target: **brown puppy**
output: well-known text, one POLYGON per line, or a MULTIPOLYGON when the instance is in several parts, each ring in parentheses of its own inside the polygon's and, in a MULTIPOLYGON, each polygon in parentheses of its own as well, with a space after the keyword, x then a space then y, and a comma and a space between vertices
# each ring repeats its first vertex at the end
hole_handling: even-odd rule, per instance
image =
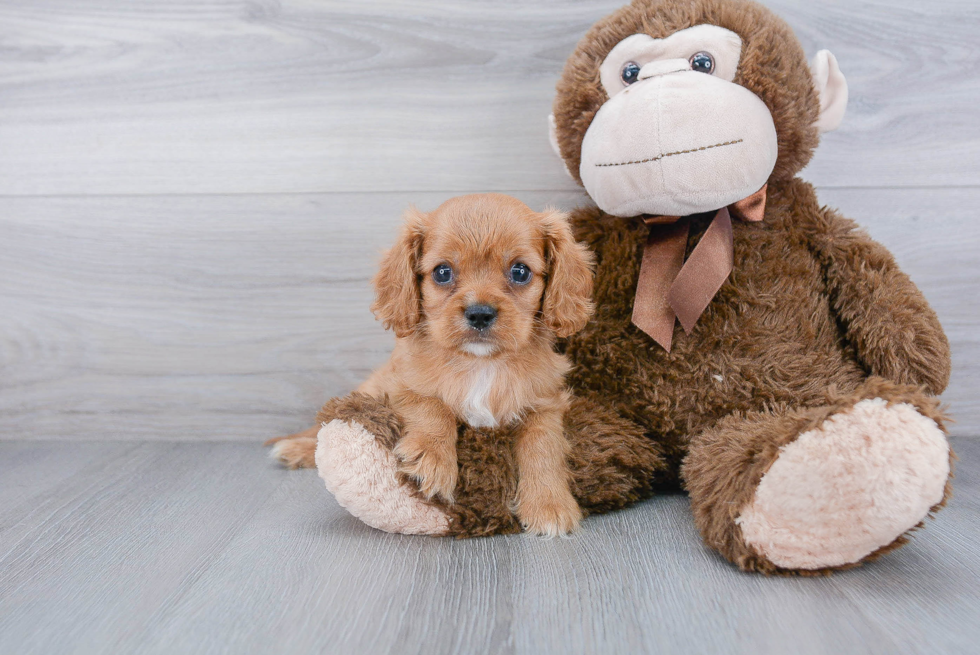
MULTIPOLYGON (((592 311, 592 255, 573 239, 564 214, 556 211, 534 212, 518 200, 494 193, 453 198, 428 214, 409 209, 397 244, 385 256, 374 282, 377 295, 372 311, 398 337, 391 359, 358 388, 359 392, 378 398, 388 397, 403 423, 403 433, 395 448, 403 471, 418 480, 421 491, 430 498, 438 494, 451 503, 458 474, 456 447, 458 421, 476 428, 520 424, 515 453, 519 474, 515 513, 528 531, 552 536, 576 529, 582 514, 569 489, 568 444, 563 433, 563 418, 570 398, 563 379, 570 367, 567 357, 554 352, 555 337, 567 337, 583 328, 592 311)), ((277 442, 272 455, 290 466, 312 466, 316 428, 277 442)))

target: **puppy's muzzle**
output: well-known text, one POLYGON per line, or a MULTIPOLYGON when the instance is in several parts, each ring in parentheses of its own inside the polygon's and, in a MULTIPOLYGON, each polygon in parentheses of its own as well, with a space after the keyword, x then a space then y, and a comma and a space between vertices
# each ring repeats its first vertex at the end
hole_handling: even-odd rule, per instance
POLYGON ((467 307, 464 311, 464 317, 471 328, 482 331, 487 329, 496 321, 497 315, 497 310, 489 305, 481 304, 475 304, 467 307))

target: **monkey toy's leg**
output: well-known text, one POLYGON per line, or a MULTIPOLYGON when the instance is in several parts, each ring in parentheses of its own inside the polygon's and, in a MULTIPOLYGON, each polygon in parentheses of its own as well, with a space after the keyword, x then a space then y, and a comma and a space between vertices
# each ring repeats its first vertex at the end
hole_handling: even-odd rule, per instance
POLYGON ((566 436, 570 443, 571 492, 586 514, 597 514, 622 508, 653 495, 655 486, 664 482, 668 468, 656 443, 645 435, 641 427, 607 409, 607 404, 596 399, 575 397, 564 421, 566 436))
POLYGON ((879 378, 870 378, 848 395, 828 394, 827 405, 808 408, 775 407, 770 411, 731 415, 692 440, 682 471, 697 526, 708 544, 742 569, 773 573, 813 574, 854 566, 905 544, 907 533, 944 504, 949 494, 951 454, 937 400, 915 387, 894 384, 879 378))
POLYGON ((333 399, 323 407, 317 417, 317 424, 323 426, 319 429, 315 457, 319 474, 340 505, 368 525, 385 531, 398 533, 444 535, 448 529, 448 517, 438 504, 429 502, 422 497, 417 485, 398 471, 399 465, 393 451, 402 431, 399 419, 387 404, 369 396, 355 392, 343 398, 333 399))
MULTIPOLYGON (((391 532, 472 537, 521 531, 513 510, 517 495, 518 469, 514 452, 518 429, 502 429, 494 431, 461 427, 456 448, 460 471, 453 505, 423 498, 414 482, 398 471, 398 463, 392 451, 401 433, 400 421, 387 404, 362 394, 354 394, 328 402, 318 416, 318 442, 313 443, 308 433, 278 440, 277 445, 293 442, 288 450, 302 451, 303 463, 315 448, 316 465, 329 490, 350 513, 373 527, 391 532)), ((585 514, 614 510, 652 494, 652 485, 665 466, 655 446, 636 425, 619 418, 596 402, 575 398, 565 418, 566 435, 570 443, 571 491, 585 514)))

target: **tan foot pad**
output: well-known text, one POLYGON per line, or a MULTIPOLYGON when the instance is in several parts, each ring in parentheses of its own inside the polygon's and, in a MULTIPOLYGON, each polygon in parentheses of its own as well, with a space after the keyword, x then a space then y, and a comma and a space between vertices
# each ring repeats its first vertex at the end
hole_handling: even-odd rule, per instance
POLYGON ((397 461, 392 452, 379 445, 373 435, 357 422, 344 422, 338 419, 324 425, 319 432, 316 453, 316 463, 319 474, 340 505, 366 524, 378 529, 394 533, 444 535, 448 529, 448 519, 443 512, 415 497, 397 479, 397 461))
POLYGON ((909 404, 889 404, 880 398, 861 401, 848 411, 831 417, 817 429, 801 434, 797 440, 783 447, 779 456, 761 480, 752 503, 745 507, 737 521, 746 542, 778 566, 796 569, 819 569, 857 562, 878 549, 889 544, 924 519, 931 508, 942 500, 949 473, 949 446, 940 427, 909 404))

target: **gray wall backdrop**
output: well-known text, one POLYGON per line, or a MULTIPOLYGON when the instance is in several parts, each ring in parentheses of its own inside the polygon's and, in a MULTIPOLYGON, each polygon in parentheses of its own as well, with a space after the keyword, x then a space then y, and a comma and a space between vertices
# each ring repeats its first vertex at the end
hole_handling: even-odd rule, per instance
MULTIPOLYGON (((254 440, 306 426, 323 400, 351 389, 386 356, 392 342, 369 313, 369 277, 409 202, 428 209, 459 193, 492 190, 515 194, 536 208, 549 204, 570 208, 585 201, 547 145, 546 120, 560 66, 588 26, 622 3, 602 1, 247 1, 5 0, 0 3, 0 438, 254 440)), ((972 0, 925 2, 918 0, 768 0, 795 29, 809 55, 826 46, 835 53, 850 83, 851 101, 842 129, 827 136, 804 177, 818 185, 822 200, 856 219, 890 248, 938 310, 954 347, 954 377, 946 398, 957 421, 953 434, 980 437, 980 299, 980 126, 980 21, 972 0)))

